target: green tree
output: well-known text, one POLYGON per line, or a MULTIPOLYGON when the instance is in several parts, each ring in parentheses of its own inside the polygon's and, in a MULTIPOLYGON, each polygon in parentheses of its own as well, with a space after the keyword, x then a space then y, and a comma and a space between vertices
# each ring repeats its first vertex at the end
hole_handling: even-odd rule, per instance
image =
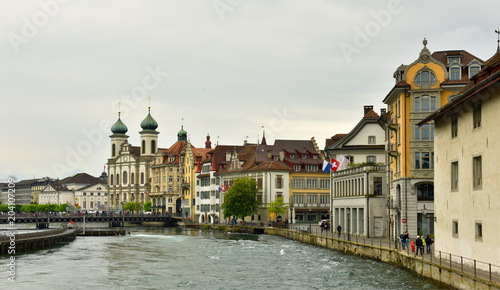
POLYGON ((244 220, 244 217, 257 213, 258 208, 257 193, 257 184, 255 180, 249 176, 245 178, 240 178, 236 179, 233 185, 227 191, 224 196, 224 202, 221 206, 224 211, 224 217, 227 218, 233 216, 235 216, 244 220))
POLYGON ((136 203, 134 202, 127 202, 124 207, 124 210, 133 212, 136 208, 136 203))
POLYGON ((57 209, 58 212, 66 212, 67 204, 60 204, 58 208, 57 209))
POLYGON ((4 204, 0 205, 0 211, 4 213, 7 213, 9 211, 8 206, 9 205, 2 205, 4 204))
POLYGON ((149 212, 151 210, 152 202, 150 201, 148 201, 144 203, 143 206, 145 212, 149 212))
POLYGON ((277 216, 281 214, 285 214, 287 211, 287 209, 288 205, 284 203, 284 198, 282 197, 280 197, 275 200, 276 201, 272 201, 268 204, 267 208, 267 212, 270 214, 274 214, 274 215, 275 220, 277 216))

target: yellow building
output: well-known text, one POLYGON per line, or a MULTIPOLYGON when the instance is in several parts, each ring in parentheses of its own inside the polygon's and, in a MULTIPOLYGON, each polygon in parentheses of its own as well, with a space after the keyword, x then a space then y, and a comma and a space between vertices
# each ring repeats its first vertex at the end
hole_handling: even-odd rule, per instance
POLYGON ((183 165, 181 171, 182 206, 183 217, 194 217, 195 210, 196 188, 196 175, 197 171, 201 171, 201 162, 207 158, 207 154, 211 149, 210 137, 207 136, 206 148, 196 148, 188 141, 183 151, 183 165))
POLYGON ((180 214, 182 210, 181 204, 182 192, 180 178, 182 174, 184 164, 183 157, 183 153, 187 140, 187 132, 182 129, 177 134, 178 140, 169 149, 159 149, 155 155, 154 162, 151 167, 152 180, 151 181, 151 192, 149 193, 149 197, 152 201, 152 205, 151 209, 153 213, 163 213, 167 212, 171 214, 180 214))
POLYGON ((322 159, 320 159, 317 166, 321 169, 309 172, 304 169, 296 169, 290 172, 290 206, 294 223, 308 223, 310 222, 315 225, 319 223, 322 220, 329 219, 330 201, 330 175, 321 170, 322 163, 322 159))
POLYGON ((397 237, 407 229, 412 239, 418 234, 432 234, 434 230, 434 142, 434 126, 433 122, 420 126, 416 125, 434 111, 449 102, 467 83, 469 79, 481 69, 483 61, 464 50, 438 51, 431 54, 427 47, 427 42, 424 38, 424 45, 417 60, 409 65, 401 65, 394 74, 396 84, 388 94, 383 101, 387 106, 388 112, 383 117, 387 123, 386 130, 387 144, 386 148, 389 167, 389 182, 391 195, 390 204, 395 222, 395 231, 391 231, 397 237))

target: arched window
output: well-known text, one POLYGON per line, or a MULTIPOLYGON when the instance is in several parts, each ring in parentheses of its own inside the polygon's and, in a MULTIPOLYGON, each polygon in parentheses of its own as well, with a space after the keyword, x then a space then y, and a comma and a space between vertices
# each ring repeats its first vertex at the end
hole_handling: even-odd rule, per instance
POLYGON ((436 84, 437 80, 435 75, 432 71, 424 70, 417 73, 414 79, 414 83, 416 86, 423 87, 429 87, 432 85, 436 84))
POLYGON ((112 156, 113 158, 116 154, 116 148, 115 144, 112 144, 112 156))
POLYGON ((434 199, 434 186, 433 184, 423 183, 425 184, 421 184, 417 185, 417 200, 420 201, 433 201, 434 199))
POLYGON ((110 177, 110 185, 113 185, 113 174, 111 174, 110 177))
POLYGON ((142 147, 141 145, 142 150, 142 154, 145 154, 146 152, 146 144, 145 140, 142 140, 142 147))
POLYGON ((154 154, 155 154, 156 150, 156 144, 155 140, 152 140, 151 143, 151 153, 154 154))
POLYGON ((126 185, 127 184, 127 180, 128 176, 127 171, 124 171, 123 174, 123 184, 126 185))
POLYGON ((144 184, 144 172, 141 172, 141 184, 144 184))
POLYGON ((119 174, 116 174, 116 184, 119 185, 120 183, 120 179, 119 174))
POLYGON ((134 175, 133 171, 131 174, 130 180, 131 178, 130 183, 133 184, 135 183, 134 175))

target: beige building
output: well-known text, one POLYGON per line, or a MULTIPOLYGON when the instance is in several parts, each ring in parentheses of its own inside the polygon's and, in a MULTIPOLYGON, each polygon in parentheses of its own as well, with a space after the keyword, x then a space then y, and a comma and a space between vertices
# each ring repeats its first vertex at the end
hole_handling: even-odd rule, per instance
POLYGON ((181 178, 183 174, 184 156, 184 151, 187 141, 187 132, 182 129, 177 133, 177 140, 169 149, 159 149, 155 156, 154 162, 151 166, 152 178, 151 185, 152 183, 151 192, 149 192, 149 197, 152 201, 152 205, 151 209, 153 213, 158 213, 181 214, 182 210, 182 185, 181 178))
POLYGON ((434 120, 435 128, 435 179, 436 195, 434 208, 435 214, 435 250, 465 257, 483 262, 477 263, 477 267, 488 267, 487 263, 500 265, 499 221, 500 199, 498 192, 500 181, 498 170, 500 155, 498 148, 500 137, 498 113, 500 109, 500 51, 485 63, 484 67, 452 101, 418 124, 422 126, 434 120))
POLYGON ((108 160, 107 164, 108 172, 108 193, 110 209, 119 210, 128 202, 132 202, 143 203, 149 200, 148 191, 150 191, 151 167, 154 157, 157 152, 158 136, 159 132, 155 131, 158 125, 148 110, 148 116, 140 123, 143 130, 139 132, 141 139, 141 146, 132 146, 128 141, 127 133, 128 129, 120 118, 120 113, 117 121, 111 128, 112 133, 111 137, 111 156, 108 160))

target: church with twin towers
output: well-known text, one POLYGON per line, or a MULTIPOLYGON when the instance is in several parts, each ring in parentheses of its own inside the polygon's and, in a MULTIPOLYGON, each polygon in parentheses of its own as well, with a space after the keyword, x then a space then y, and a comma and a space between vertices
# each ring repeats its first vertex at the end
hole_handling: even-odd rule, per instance
MULTIPOLYGON (((134 146, 128 142, 128 129, 122 120, 118 111, 118 119, 111 128, 112 135, 110 135, 111 155, 107 162, 108 174, 108 194, 109 200, 108 209, 117 211, 122 209, 127 202, 134 202, 142 204, 148 201, 152 203, 151 212, 156 213, 166 213, 175 214, 186 213, 190 214, 194 211, 190 192, 194 187, 194 177, 191 173, 201 158, 196 158, 197 149, 187 141, 187 132, 182 128, 177 134, 177 141, 167 149, 158 147, 158 124, 151 115, 151 107, 148 107, 148 114, 141 123, 140 140, 140 146, 134 146)), ((207 136, 207 140, 204 151, 211 149, 210 136, 207 136)))

